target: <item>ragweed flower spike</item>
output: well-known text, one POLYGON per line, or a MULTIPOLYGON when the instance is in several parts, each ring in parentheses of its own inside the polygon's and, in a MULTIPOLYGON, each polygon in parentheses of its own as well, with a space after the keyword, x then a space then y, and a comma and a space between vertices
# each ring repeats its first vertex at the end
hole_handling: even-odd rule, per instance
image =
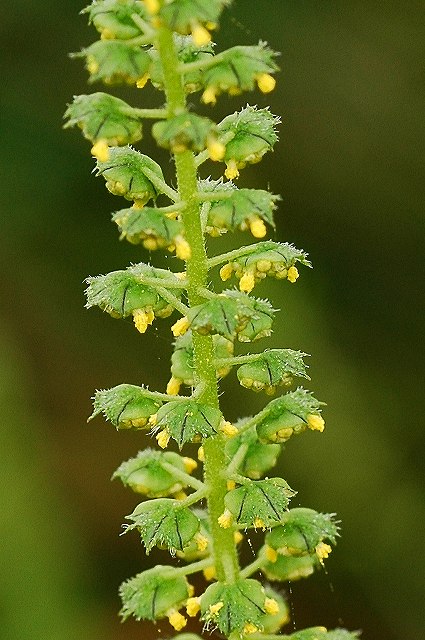
MULTIPOLYGON (((290 609, 282 592, 250 577, 257 572, 269 581, 284 582, 304 578, 323 567, 340 532, 335 516, 300 507, 289 508, 295 492, 283 478, 270 473, 280 457, 282 443, 303 432, 323 432, 322 403, 302 387, 290 388, 296 378, 308 379, 305 353, 287 348, 260 348, 240 356, 238 343, 254 343, 271 335, 277 310, 266 300, 250 295, 267 278, 296 283, 304 266, 311 266, 306 253, 288 243, 265 240, 274 223, 279 196, 243 185, 245 166, 259 162, 277 144, 280 119, 268 109, 248 105, 220 120, 196 113, 197 101, 213 107, 222 94, 233 96, 249 91, 272 92, 275 87, 276 55, 265 42, 218 51, 210 38, 230 0, 94 0, 84 12, 100 38, 74 56, 85 60, 90 83, 130 85, 129 102, 101 91, 75 97, 66 110, 66 127, 77 126, 90 144, 96 173, 104 179, 107 190, 119 200, 112 217, 121 238, 150 252, 163 250, 177 270, 162 269, 143 262, 87 280, 87 308, 97 307, 113 318, 127 319, 144 341, 154 322, 178 312, 169 324, 174 337, 170 376, 164 393, 128 383, 95 392, 93 418, 100 414, 118 430, 146 431, 153 444, 119 466, 113 476, 143 499, 126 518, 125 531, 138 534, 147 554, 155 547, 179 558, 179 562, 146 569, 121 585, 122 617, 155 622, 165 619, 180 640, 201 640, 199 635, 184 632, 188 618, 200 617, 200 625, 231 640, 274 637, 290 619, 290 609), (221 412, 219 383, 234 370, 242 389, 271 395, 284 389, 256 415, 233 422, 221 412), (136 147, 151 120, 150 132, 156 144, 172 156, 176 172, 168 182, 160 165, 136 147), (207 256, 206 236, 217 238, 228 232, 248 232, 255 242, 218 255, 207 256), (247 528, 266 538, 252 563, 242 568, 238 547, 247 528), (163 96, 161 108, 131 106, 148 81, 163 96), (197 594, 185 576, 201 572, 209 585, 197 594), (203 165, 220 162, 222 178, 212 180, 203 165), (212 286, 215 267, 226 287, 215 291, 212 286), (191 457, 175 451, 192 447, 191 457)), ((284 636, 291 640, 355 640, 358 634, 316 627, 284 636)))

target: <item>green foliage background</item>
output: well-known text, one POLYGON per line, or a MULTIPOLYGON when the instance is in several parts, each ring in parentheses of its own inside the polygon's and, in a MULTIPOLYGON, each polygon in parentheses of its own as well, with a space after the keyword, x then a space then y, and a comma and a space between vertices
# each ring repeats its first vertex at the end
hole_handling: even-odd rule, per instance
MULTIPOLYGON (((270 188, 284 197, 278 215, 278 238, 308 250, 316 269, 304 273, 295 287, 267 286, 260 291, 282 309, 271 346, 286 346, 310 352, 314 393, 327 400, 325 435, 308 434, 289 444, 282 462, 282 475, 299 490, 299 502, 322 511, 337 511, 343 522, 343 536, 324 573, 293 586, 292 602, 297 626, 320 624, 364 629, 364 640, 417 640, 423 630, 422 597, 424 574, 420 529, 425 517, 421 480, 424 468, 422 403, 423 294, 419 290, 421 259, 419 242, 424 233, 422 160, 424 87, 418 62, 424 58, 423 1, 396 1, 238 0, 228 13, 217 39, 221 46, 266 40, 283 54, 277 92, 258 101, 283 117, 280 146, 262 164, 244 171, 240 185, 270 188)), ((123 515, 132 510, 136 499, 108 479, 120 462, 146 444, 136 435, 116 433, 100 421, 86 425, 92 391, 127 381, 165 388, 171 347, 167 321, 143 338, 130 325, 84 309, 82 279, 149 258, 144 251, 119 242, 109 216, 118 203, 90 174, 93 164, 86 144, 73 133, 61 131, 62 112, 74 93, 87 93, 86 76, 79 63, 69 61, 66 55, 96 38, 77 14, 84 3, 21 0, 4 8, 0 26, 3 49, 1 138, 2 212, 0 363, 1 450, 3 455, 0 517, 3 564, 0 598, 4 639, 99 638, 106 640, 141 637, 139 625, 118 625, 116 588, 121 580, 140 570, 145 560, 136 536, 118 539, 123 515)), ((229 418, 261 408, 262 399, 238 387, 233 379, 226 381, 223 403, 229 418)), ((221 98, 215 118, 239 108, 241 101, 221 98)), ((155 96, 149 92, 136 94, 141 106, 155 96)), ((147 134, 143 152, 156 154, 147 134)), ((172 171, 166 154, 161 154, 164 166, 172 171)))

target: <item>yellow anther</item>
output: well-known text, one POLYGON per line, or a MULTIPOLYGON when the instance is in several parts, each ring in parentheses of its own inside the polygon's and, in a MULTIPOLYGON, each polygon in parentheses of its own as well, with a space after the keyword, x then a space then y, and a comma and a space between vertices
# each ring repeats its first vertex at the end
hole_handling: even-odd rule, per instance
POLYGON ((235 489, 236 485, 235 481, 233 480, 227 480, 227 490, 230 491, 235 489))
POLYGON ((184 280, 186 277, 186 272, 176 272, 178 273, 174 273, 174 275, 177 279, 182 280, 184 280))
POLYGON ((107 162, 110 157, 109 149, 107 141, 104 139, 100 139, 92 146, 91 151, 91 155, 101 162, 107 162))
POLYGON ((101 39, 104 40, 115 39, 115 33, 109 29, 107 28, 106 28, 102 30, 101 35, 101 39))
POLYGON ((168 613, 168 618, 171 625, 176 631, 180 631, 181 630, 186 626, 187 622, 186 618, 179 612, 175 610, 170 610, 168 613))
POLYGON ((256 517, 253 524, 254 524, 255 529, 260 528, 264 530, 266 529, 266 526, 264 522, 261 518, 257 517, 256 517))
POLYGON ((201 445, 201 447, 199 447, 197 454, 198 459, 200 462, 204 462, 205 460, 205 456, 204 449, 201 445))
POLYGON ((189 457, 184 457, 183 460, 184 466, 186 473, 191 473, 196 469, 198 465, 196 461, 193 459, 189 457))
POLYGON ((167 430, 164 429, 156 435, 156 439, 158 443, 158 444, 162 449, 166 448, 168 444, 170 439, 170 435, 167 430))
POLYGON ((176 395, 178 394, 180 390, 181 384, 180 380, 174 377, 171 377, 168 383, 167 382, 166 393, 169 395, 176 395))
POLYGON ((243 539, 243 535, 241 532, 237 531, 235 531, 234 534, 234 540, 235 544, 239 544, 243 539))
POLYGON ((276 81, 274 77, 269 74, 265 73, 259 73, 256 78, 258 87, 262 93, 269 93, 273 91, 276 85, 276 81))
POLYGON ((135 200, 133 203, 132 209, 133 208, 139 210, 144 208, 145 204, 145 202, 141 200, 135 200))
POLYGON ((268 545, 266 545, 265 549, 265 553, 266 557, 269 562, 274 563, 278 560, 278 555, 277 551, 268 545))
POLYGON ((233 272, 233 268, 231 263, 228 263, 221 267, 219 274, 222 281, 226 281, 231 278, 233 272))
POLYGON ((152 237, 151 237, 144 239, 143 244, 144 248, 145 248, 150 251, 153 251, 158 249, 158 243, 156 239, 152 237))
POLYGON ((201 99, 204 104, 208 104, 215 105, 217 101, 216 94, 216 90, 215 88, 211 86, 212 87, 207 87, 207 88, 203 93, 201 99))
POLYGON ((279 612, 279 606, 277 602, 277 601, 272 598, 266 598, 265 601, 264 606, 266 613, 270 614, 271 615, 277 615, 279 612))
POLYGON ((246 623, 243 629, 243 633, 247 635, 256 633, 260 630, 259 629, 255 624, 251 623, 246 623))
POLYGON ((147 73, 142 76, 136 81, 136 87, 140 89, 143 89, 146 85, 149 79, 149 73, 148 75, 147 73))
POLYGON ((245 272, 241 278, 239 282, 239 287, 240 291, 244 292, 249 293, 254 289, 255 284, 255 280, 254 276, 252 272, 245 272))
POLYGON ((137 329, 140 333, 145 333, 149 325, 151 325, 154 319, 154 314, 152 308, 146 311, 141 309, 137 309, 133 311, 133 320, 135 325, 137 329))
POLYGON ((155 15, 159 12, 160 8, 160 4, 159 0, 144 0, 144 3, 147 10, 149 14, 154 15, 155 15))
POLYGON ((218 517, 218 523, 220 527, 225 528, 230 528, 233 522, 233 517, 232 513, 228 510, 226 509, 222 515, 218 517))
POLYGON ((216 616, 219 612, 224 606, 224 604, 223 602, 219 602, 217 603, 209 606, 209 612, 210 616, 216 616))
POLYGON ((203 574, 206 580, 209 581, 215 579, 216 575, 216 571, 214 566, 213 565, 209 567, 208 567, 203 570, 203 574))
POLYGON ((252 234, 255 238, 263 238, 267 233, 267 229, 265 224, 263 220, 256 216, 250 220, 249 223, 250 230, 252 234))
POLYGON ((191 255, 191 248, 187 240, 180 235, 175 237, 176 256, 180 259, 186 261, 190 259, 191 255))
POLYGON ((263 273, 267 273, 271 269, 272 265, 271 261, 263 259, 259 260, 256 264, 256 268, 259 272, 263 273))
POLYGON ((212 138, 208 140, 207 147, 209 158, 213 161, 218 162, 224 159, 226 148, 224 144, 215 139, 212 138))
POLYGON ((227 421, 223 421, 220 426, 220 432, 228 438, 231 438, 238 434, 238 429, 234 425, 227 421))
POLYGON ((315 551, 318 558, 321 564, 323 565, 323 561, 328 558, 332 550, 331 546, 323 542, 321 542, 315 547, 315 551))
POLYGON ((141 428, 145 427, 148 421, 147 418, 143 417, 144 418, 132 419, 131 422, 132 426, 133 426, 136 428, 141 428))
POLYGON ((277 435, 280 441, 284 441, 283 442, 287 440, 291 437, 293 433, 293 429, 291 428, 284 428, 286 429, 282 429, 277 432, 277 435))
POLYGON ((208 545, 208 538, 207 538, 203 535, 199 533, 195 536, 195 540, 198 551, 202 551, 201 552, 205 551, 208 545))
POLYGON ((95 58, 94 59, 91 55, 87 58, 87 62, 86 67, 89 73, 92 75, 96 74, 99 70, 99 65, 95 58))
POLYGON ((318 430, 319 432, 323 432, 325 427, 325 423, 324 420, 321 415, 311 414, 310 413, 307 417, 307 421, 308 427, 312 430, 318 430))
POLYGON ((195 588, 192 584, 188 583, 187 587, 188 589, 188 593, 189 597, 193 597, 195 593, 195 588))
POLYGON ((236 160, 232 159, 226 163, 226 166, 225 175, 228 180, 233 180, 239 177, 239 171, 237 165, 236 160))
POLYGON ((151 426, 155 426, 157 423, 157 414, 152 414, 149 418, 149 420, 148 421, 151 426))
POLYGON ((197 614, 200 610, 200 598, 198 597, 191 597, 187 600, 186 605, 187 616, 193 617, 197 615, 197 614))
POLYGON ((209 31, 198 22, 193 22, 192 27, 192 36, 194 44, 198 47, 208 44, 211 40, 211 35, 209 31))
POLYGON ((184 335, 187 331, 188 330, 190 325, 189 321, 187 317, 184 316, 178 320, 171 328, 174 337, 178 337, 184 335))
POLYGON ((178 492, 173 495, 174 499, 181 501, 186 499, 188 497, 186 493, 182 490, 179 490, 178 492))
POLYGON ((295 266, 291 266, 288 270, 287 275, 288 282, 295 283, 299 276, 299 274, 298 270, 295 266))

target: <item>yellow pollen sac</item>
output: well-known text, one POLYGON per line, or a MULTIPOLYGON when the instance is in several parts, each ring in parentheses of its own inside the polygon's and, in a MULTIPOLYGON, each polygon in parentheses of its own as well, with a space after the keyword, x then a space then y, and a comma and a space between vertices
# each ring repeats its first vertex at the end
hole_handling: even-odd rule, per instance
POLYGON ((137 428, 141 428, 147 425, 147 419, 145 418, 137 418, 139 419, 135 419, 131 420, 132 427, 133 426, 137 428))
POLYGON ((166 389, 166 393, 169 395, 176 395, 178 394, 180 390, 181 384, 180 380, 172 376, 168 383, 166 389))
POLYGON ((139 210, 144 208, 145 204, 145 202, 140 200, 135 200, 133 203, 133 208, 139 210))
POLYGON ((154 15, 155 15, 159 12, 160 8, 160 4, 159 0, 144 0, 144 3, 147 10, 149 14, 154 15))
POLYGON ((186 473, 191 473, 196 469, 198 465, 196 461, 193 459, 189 457, 184 457, 183 460, 184 466, 186 473))
POLYGON ((331 546, 325 543, 321 542, 316 546, 315 551, 318 558, 321 564, 323 565, 323 561, 328 558, 332 550, 331 546))
POLYGON ((198 597, 192 597, 187 600, 186 604, 186 608, 187 614, 189 617, 193 617, 197 615, 197 614, 200 610, 200 598, 198 597))
POLYGON ((101 162, 107 162, 110 157, 109 148, 106 139, 100 139, 92 146, 91 151, 91 155, 101 162))
POLYGON ((217 101, 216 94, 216 89, 213 87, 208 87, 203 93, 201 99, 204 104, 208 104, 215 105, 217 101))
POLYGON ((265 73, 260 73, 256 78, 258 87, 262 93, 269 93, 273 91, 276 85, 276 81, 274 77, 269 74, 265 73))
POLYGON ((226 163, 226 167, 225 175, 228 180, 233 180, 239 177, 239 171, 237 165, 236 160, 232 159, 226 163))
POLYGON ((247 635, 257 633, 259 630, 257 626, 252 623, 246 623, 243 629, 243 633, 247 635))
POLYGON ((231 438, 238 434, 238 429, 234 425, 227 421, 223 421, 220 427, 220 432, 224 434, 226 437, 231 438))
POLYGON ((231 278, 233 272, 233 268, 231 264, 232 263, 228 263, 221 267, 219 274, 222 281, 226 281, 231 278))
POLYGON ((156 439, 158 443, 158 444, 162 449, 166 448, 169 442, 170 438, 168 431, 164 429, 156 435, 156 439))
POLYGON ((277 615, 279 612, 279 606, 277 602, 277 601, 272 598, 266 598, 265 601, 264 606, 266 613, 270 614, 271 615, 277 615))
POLYGON ((186 261, 190 259, 191 255, 191 248, 189 244, 186 239, 179 235, 175 237, 176 256, 180 259, 186 261))
POLYGON ((278 560, 278 555, 277 551, 268 545, 266 545, 265 552, 266 557, 269 562, 274 563, 278 560))
POLYGON ((257 517, 256 519, 255 517, 254 524, 253 522, 255 528, 260 528, 264 530, 266 529, 266 526, 263 520, 262 519, 257 517))
POLYGON ((218 518, 218 523, 220 527, 225 528, 230 528, 233 522, 233 517, 232 513, 228 510, 226 509, 222 515, 218 518))
POLYGON ((180 631, 181 630, 186 626, 187 622, 186 618, 179 612, 175 610, 173 610, 168 612, 168 618, 171 625, 176 631, 180 631))
POLYGON ((218 162, 224 159, 226 149, 225 145, 215 139, 209 139, 207 146, 209 157, 213 162, 218 162))
POLYGON ((312 430, 318 430, 319 432, 323 432, 325 427, 325 423, 323 418, 319 415, 313 414, 308 414, 307 419, 308 427, 312 430))
POLYGON ((267 233, 267 229, 265 224, 263 220, 258 217, 254 217, 249 223, 250 230, 252 234, 255 238, 263 238, 267 233))
POLYGON ((188 497, 186 493, 182 490, 181 490, 174 494, 174 498, 177 500, 184 500, 188 497))
POLYGON ((99 69, 99 65, 98 63, 93 57, 89 56, 87 60, 87 64, 86 67, 88 71, 91 75, 93 75, 97 73, 99 69))
POLYGON ((197 546, 198 551, 205 551, 208 545, 208 539, 204 536, 203 535, 198 533, 195 537, 195 541, 197 546))
POLYGON ((216 616, 222 608, 223 608, 224 604, 223 602, 219 602, 217 603, 209 606, 209 614, 212 616, 216 616))
POLYGON ((267 260, 259 260, 256 264, 256 270, 262 273, 266 273, 271 270, 272 265, 271 261, 267 260))
POLYGON ((205 460, 205 455, 203 447, 201 447, 203 446, 199 447, 197 454, 198 459, 200 462, 204 462, 205 460))
POLYGON ((193 597, 195 592, 195 588, 192 584, 188 583, 188 593, 189 597, 193 597))
POLYGON ((157 414, 152 414, 149 418, 149 420, 148 421, 151 426, 155 426, 157 422, 157 414))
POLYGON ((115 39, 115 33, 109 29, 106 28, 102 30, 101 35, 101 39, 104 40, 115 39))
POLYGON ((199 23, 195 22, 192 25, 192 36, 194 44, 198 47, 208 44, 211 40, 211 35, 209 31, 199 23))
POLYGON ((239 282, 239 288, 241 292, 250 293, 254 288, 255 284, 255 280, 254 276, 252 272, 245 272, 241 278, 239 282))
POLYGON ((234 534, 234 540, 235 544, 239 544, 243 539, 243 535, 241 532, 237 531, 235 531, 234 534))
POLYGON ((184 316, 178 320, 171 328, 174 337, 178 337, 184 335, 187 331, 189 328, 190 324, 188 318, 184 316))
POLYGON ((211 567, 208 567, 203 570, 203 574, 206 580, 209 581, 215 579, 216 575, 215 567, 213 566, 209 566, 211 567))
POLYGON ((136 82, 136 87, 140 89, 143 89, 146 85, 149 79, 149 75, 148 74, 144 74, 143 76, 139 78, 136 82))
POLYGON ((296 267, 295 266, 291 266, 288 270, 287 275, 288 282, 295 283, 299 276, 299 273, 296 267))
POLYGON ((141 309, 137 309, 133 311, 133 320, 135 325, 137 329, 140 333, 145 333, 149 325, 151 325, 154 319, 154 314, 152 309, 146 311, 141 309))
POLYGON ((158 243, 156 239, 152 237, 148 238, 146 238, 143 242, 143 247, 150 251, 154 251, 158 249, 158 243))
POLYGON ((236 488, 236 484, 234 480, 227 480, 227 490, 230 491, 236 488))

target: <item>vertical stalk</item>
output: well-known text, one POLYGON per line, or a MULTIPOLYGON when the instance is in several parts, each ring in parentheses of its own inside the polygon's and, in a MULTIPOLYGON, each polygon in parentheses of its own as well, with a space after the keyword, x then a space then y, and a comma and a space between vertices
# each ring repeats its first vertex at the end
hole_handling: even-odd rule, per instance
MULTIPOLYGON (((186 264, 189 305, 194 306, 206 301, 198 291, 208 286, 208 265, 203 232, 201 226, 197 179, 197 169, 194 154, 189 150, 174 155, 179 195, 186 204, 182 214, 185 237, 190 246, 191 255, 186 264)), ((209 490, 208 505, 217 580, 233 583, 239 575, 239 567, 233 530, 220 528, 217 520, 224 510, 224 498, 227 492, 226 480, 223 473, 226 466, 224 451, 225 439, 220 435, 206 439, 203 446, 205 455, 204 470, 204 479, 209 490)), ((186 100, 181 76, 177 70, 179 63, 175 48, 172 31, 161 25, 157 33, 157 45, 163 70, 168 116, 169 118, 186 111, 186 100)), ((193 334, 195 376, 197 383, 203 383, 203 392, 199 400, 214 407, 219 405, 213 343, 212 337, 193 334)))

